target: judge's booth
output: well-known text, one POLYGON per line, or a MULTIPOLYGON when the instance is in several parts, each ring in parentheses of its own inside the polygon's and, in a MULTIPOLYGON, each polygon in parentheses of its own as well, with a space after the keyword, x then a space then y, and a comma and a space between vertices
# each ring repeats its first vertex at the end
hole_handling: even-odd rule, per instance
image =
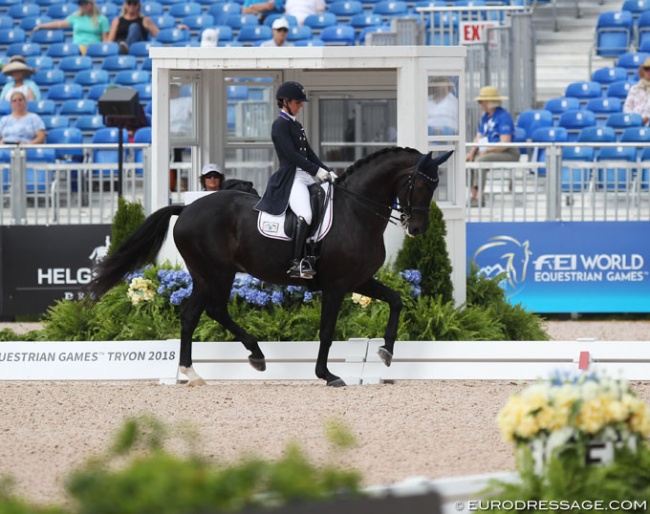
MULTIPOLYGON (((413 147, 422 152, 455 150, 454 156, 441 168, 440 184, 434 198, 446 218, 448 251, 452 260, 455 297, 457 303, 465 301, 465 149, 465 104, 465 47, 396 46, 392 47, 326 47, 276 48, 242 47, 183 48, 151 47, 153 89, 152 112, 152 180, 147 203, 153 211, 172 202, 184 202, 184 191, 199 190, 199 171, 205 163, 216 162, 223 168, 227 179, 247 180, 261 194, 277 164, 270 135, 271 125, 278 112, 275 99, 277 86, 288 79, 303 83, 311 101, 305 104, 299 116, 314 150, 328 167, 340 173, 357 160, 387 146, 413 147)), ((390 223, 385 235, 388 257, 393 258, 401 245, 403 231, 390 223)))

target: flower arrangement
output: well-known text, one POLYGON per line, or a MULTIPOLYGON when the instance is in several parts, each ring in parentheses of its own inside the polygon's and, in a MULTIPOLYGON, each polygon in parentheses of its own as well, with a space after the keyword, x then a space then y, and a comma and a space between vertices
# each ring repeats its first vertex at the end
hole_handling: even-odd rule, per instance
POLYGON ((639 399, 624 379, 614 379, 603 373, 570 373, 556 372, 547 380, 540 381, 523 390, 520 394, 512 396, 498 415, 498 424, 505 441, 529 446, 536 460, 547 461, 556 450, 572 443, 587 445, 596 442, 618 445, 627 444, 632 450, 636 445, 636 441, 650 436, 650 412, 646 404, 639 399))
POLYGON ((131 279, 127 293, 127 295, 133 305, 136 306, 143 302, 148 302, 154 299, 156 292, 155 286, 152 281, 141 276, 136 276, 131 279))

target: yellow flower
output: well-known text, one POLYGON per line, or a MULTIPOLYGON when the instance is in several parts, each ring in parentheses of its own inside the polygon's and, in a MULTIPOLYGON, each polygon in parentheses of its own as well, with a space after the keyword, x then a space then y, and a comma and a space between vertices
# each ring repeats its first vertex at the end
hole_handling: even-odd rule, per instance
POLYGON ((361 305, 362 308, 366 308, 372 301, 372 299, 366 296, 357 293, 353 293, 352 296, 352 301, 357 304, 361 305))
POLYGON ((134 306, 144 301, 151 301, 155 296, 156 292, 154 284, 149 280, 142 277, 135 277, 130 283, 127 295, 131 302, 134 306))

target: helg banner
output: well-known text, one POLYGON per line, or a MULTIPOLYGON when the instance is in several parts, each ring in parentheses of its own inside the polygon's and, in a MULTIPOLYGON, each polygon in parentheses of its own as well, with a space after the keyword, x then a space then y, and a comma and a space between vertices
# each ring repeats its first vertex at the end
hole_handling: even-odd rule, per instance
POLYGON ((467 251, 468 263, 474 261, 482 274, 493 278, 503 272, 501 284, 512 304, 520 303, 529 310, 542 313, 563 313, 567 312, 588 313, 650 312, 650 222, 527 222, 523 223, 467 223, 467 251))
POLYGON ((19 315, 41 315, 57 300, 78 298, 80 288, 91 280, 94 267, 106 254, 110 243, 111 225, 67 225, 65 226, 6 226, 0 228, 0 247, 2 282, 2 300, 0 315, 4 317, 19 315))

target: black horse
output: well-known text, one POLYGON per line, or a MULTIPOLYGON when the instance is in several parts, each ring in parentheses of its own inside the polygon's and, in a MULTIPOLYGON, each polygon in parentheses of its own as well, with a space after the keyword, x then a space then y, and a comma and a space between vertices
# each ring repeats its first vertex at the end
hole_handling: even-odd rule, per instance
POLYGON ((193 290, 181 311, 181 332, 180 370, 188 376, 191 386, 205 383, 192 367, 192 336, 203 312, 226 328, 250 351, 249 362, 256 370, 265 371, 265 357, 256 339, 233 320, 228 313, 228 302, 236 272, 245 272, 267 282, 278 284, 309 285, 322 291, 322 306, 320 327, 320 343, 315 372, 331 386, 345 386, 344 381, 329 371, 327 363, 338 314, 346 294, 354 292, 387 302, 391 309, 379 357, 390 367, 402 303, 399 295, 373 278, 385 259, 383 235, 396 199, 399 205, 402 225, 410 236, 425 233, 433 194, 438 184, 438 168, 453 152, 447 152, 434 159, 413 149, 395 147, 381 150, 360 160, 346 170, 336 181, 333 198, 333 222, 330 231, 322 241, 316 276, 312 281, 289 278, 286 272, 292 253, 292 243, 261 236, 257 228, 256 196, 236 191, 223 191, 203 198, 187 206, 174 205, 163 208, 154 213, 113 253, 100 263, 96 276, 86 288, 93 298, 98 298, 122 280, 126 274, 153 260, 163 244, 171 216, 179 215, 173 232, 175 243, 193 279, 193 290))

